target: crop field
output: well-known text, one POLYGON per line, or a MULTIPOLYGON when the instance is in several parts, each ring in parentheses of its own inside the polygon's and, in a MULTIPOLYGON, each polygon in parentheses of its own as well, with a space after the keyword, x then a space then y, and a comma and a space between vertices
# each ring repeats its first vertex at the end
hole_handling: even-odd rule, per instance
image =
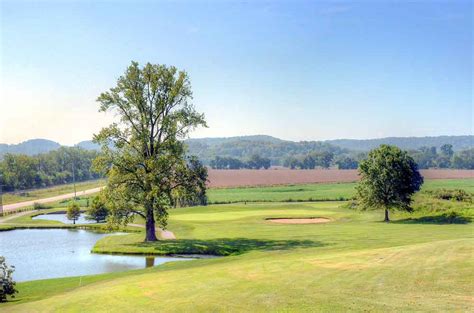
MULTIPOLYGON (((274 169, 264 170, 212 170, 209 170, 209 187, 213 188, 247 186, 264 186, 294 184, 325 183, 346 182, 354 182, 359 179, 357 170, 320 169, 310 170, 274 169)), ((426 179, 453 179, 474 178, 474 170, 429 169, 420 171, 426 179)))

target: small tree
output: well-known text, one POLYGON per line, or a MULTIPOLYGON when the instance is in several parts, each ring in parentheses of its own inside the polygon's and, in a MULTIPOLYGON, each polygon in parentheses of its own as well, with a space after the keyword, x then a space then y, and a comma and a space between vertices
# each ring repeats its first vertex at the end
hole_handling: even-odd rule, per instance
POLYGON ((67 213, 67 217, 68 219, 73 221, 73 224, 75 224, 76 220, 80 217, 80 213, 81 214, 79 205, 75 202, 73 202, 68 206, 67 213))
POLYGON ((389 215, 388 211, 392 209, 399 209, 408 211, 412 211, 410 206, 413 194, 418 191, 423 183, 423 179, 418 170, 417 165, 413 159, 404 151, 395 146, 381 145, 380 147, 371 151, 366 159, 361 162, 359 166, 359 172, 361 176, 361 180, 357 186, 357 196, 363 208, 385 209, 385 222, 389 222, 389 215))
POLYGON ((107 207, 106 206, 105 201, 99 196, 97 196, 93 198, 90 209, 87 212, 87 214, 86 219, 90 220, 94 220, 98 223, 103 222, 105 221, 109 213, 109 211, 107 207))
POLYGON ((7 296, 12 296, 10 297, 14 298, 14 294, 18 292, 15 288, 15 284, 16 284, 13 280, 12 275, 14 271, 14 266, 8 266, 5 261, 4 257, 0 256, 0 302, 6 302, 7 300, 7 296))

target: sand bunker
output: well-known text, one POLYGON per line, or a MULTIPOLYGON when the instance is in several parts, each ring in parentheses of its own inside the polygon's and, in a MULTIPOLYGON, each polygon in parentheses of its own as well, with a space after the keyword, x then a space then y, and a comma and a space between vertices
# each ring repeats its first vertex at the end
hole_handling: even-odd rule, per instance
POLYGON ((269 218, 265 219, 267 220, 274 223, 287 224, 317 224, 330 222, 330 219, 321 217, 311 217, 307 218, 269 218))

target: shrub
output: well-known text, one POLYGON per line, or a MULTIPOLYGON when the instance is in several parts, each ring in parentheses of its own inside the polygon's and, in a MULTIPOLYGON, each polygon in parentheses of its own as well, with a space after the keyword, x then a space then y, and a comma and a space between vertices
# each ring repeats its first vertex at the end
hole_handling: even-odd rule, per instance
POLYGON ((109 211, 107 207, 106 206, 105 201, 98 196, 97 196, 93 198, 91 208, 88 210, 86 218, 89 220, 95 220, 97 223, 105 221, 109 213, 109 211))
POLYGON ((15 282, 13 281, 12 274, 14 271, 14 266, 8 266, 5 261, 4 257, 0 256, 0 302, 6 302, 7 300, 7 296, 12 296, 10 297, 14 298, 14 294, 18 292, 15 288, 15 282))
POLYGON ((441 199, 444 200, 465 201, 472 201, 472 195, 464 190, 462 189, 455 189, 451 190, 447 189, 438 189, 432 192, 431 192, 435 198, 441 199))
POLYGON ((73 224, 75 224, 76 220, 79 219, 80 215, 81 214, 79 205, 74 202, 70 204, 69 205, 67 211, 67 217, 68 219, 73 221, 73 224))
POLYGON ((51 208, 51 207, 41 203, 35 202, 33 205, 34 210, 43 210, 51 208))

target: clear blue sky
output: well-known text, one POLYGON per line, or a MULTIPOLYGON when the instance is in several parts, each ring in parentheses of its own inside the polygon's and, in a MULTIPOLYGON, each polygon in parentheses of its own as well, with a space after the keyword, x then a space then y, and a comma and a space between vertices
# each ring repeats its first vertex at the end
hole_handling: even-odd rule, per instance
POLYGON ((472 5, 470 1, 422 1, 418 2, 352 1, 166 1, 35 1, 1 1, 1 51, 0 142, 14 143, 30 138, 42 137, 69 144, 88 139, 112 119, 97 112, 96 96, 112 86, 131 60, 174 65, 189 72, 193 87, 195 108, 205 113, 210 127, 196 131, 192 137, 266 134, 293 140, 314 140, 340 138, 370 138, 392 136, 456 135, 473 133, 472 72, 473 36, 472 5))

